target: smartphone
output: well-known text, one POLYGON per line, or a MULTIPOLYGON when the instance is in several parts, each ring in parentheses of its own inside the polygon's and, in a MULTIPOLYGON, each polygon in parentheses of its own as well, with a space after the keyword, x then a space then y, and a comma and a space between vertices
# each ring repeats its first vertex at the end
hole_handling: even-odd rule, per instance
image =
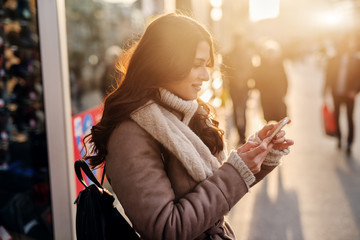
POLYGON ((290 120, 287 116, 280 124, 273 133, 272 133, 270 137, 272 138, 286 125, 290 120))

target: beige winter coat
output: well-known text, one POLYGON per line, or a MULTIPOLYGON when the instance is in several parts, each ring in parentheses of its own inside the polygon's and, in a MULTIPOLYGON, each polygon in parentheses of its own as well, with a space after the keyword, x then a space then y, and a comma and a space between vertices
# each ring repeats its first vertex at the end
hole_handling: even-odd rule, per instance
POLYGON ((136 122, 130 119, 121 123, 113 132, 108 142, 108 154, 106 158, 106 173, 113 189, 134 227, 143 239, 182 239, 186 240, 197 239, 235 239, 233 232, 228 225, 224 222, 223 218, 230 210, 248 191, 249 186, 255 184, 278 165, 281 154, 277 153, 269 154, 262 167, 262 171, 254 176, 239 157, 235 150, 231 153, 226 162, 221 165, 202 181, 194 181, 194 173, 189 174, 189 169, 184 167, 183 163, 175 157, 174 153, 167 149, 147 131, 136 122))
MULTIPOLYGON (((168 153, 165 154, 165 161, 163 161, 161 155, 164 151, 158 142, 134 122, 130 120, 121 124, 113 133, 109 141, 108 154, 106 159, 108 180, 110 179, 112 187, 124 209, 127 216, 143 239, 205 239, 208 234, 203 232, 208 229, 207 233, 214 234, 211 239, 225 239, 227 234, 230 239, 234 239, 232 232, 223 222, 223 218, 237 202, 241 198, 248 192, 247 186, 237 170, 231 164, 225 163, 209 178, 198 184, 190 177, 181 164, 168 153)), ((262 166, 266 169, 256 176, 258 181, 275 167, 262 166)))

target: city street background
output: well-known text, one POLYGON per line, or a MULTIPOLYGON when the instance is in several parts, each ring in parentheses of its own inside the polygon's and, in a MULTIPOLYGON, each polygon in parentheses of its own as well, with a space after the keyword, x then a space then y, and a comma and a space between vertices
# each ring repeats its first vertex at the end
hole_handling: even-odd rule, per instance
MULTIPOLYGON (((288 93, 286 98, 289 116, 292 120, 291 124, 286 126, 287 135, 295 141, 288 156, 283 157, 283 164, 275 170, 263 181, 251 188, 250 193, 240 200, 226 217, 239 239, 258 240, 295 240, 308 239, 347 240, 360 239, 360 125, 360 97, 357 97, 354 116, 356 127, 355 140, 352 150, 352 155, 347 156, 344 150, 337 150, 336 139, 325 135, 323 128, 321 114, 321 106, 323 102, 322 88, 323 88, 324 75, 322 62, 314 55, 310 55, 301 61, 285 62, 289 83, 288 93)), ((264 123, 257 92, 253 90, 247 103, 248 134, 252 133, 261 128, 264 123)), ((226 124, 222 126, 229 132, 226 136, 229 140, 228 149, 236 147, 237 139, 236 129, 232 126, 231 107, 228 106, 218 111, 220 118, 226 118, 226 124)), ((346 126, 345 119, 341 119, 341 126, 346 133, 346 126)))

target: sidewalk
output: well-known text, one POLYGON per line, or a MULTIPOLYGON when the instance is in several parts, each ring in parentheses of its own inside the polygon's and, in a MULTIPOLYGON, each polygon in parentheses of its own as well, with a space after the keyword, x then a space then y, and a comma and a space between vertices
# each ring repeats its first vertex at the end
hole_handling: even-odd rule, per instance
MULTIPOLYGON (((343 151, 337 151, 335 139, 325 136, 323 132, 320 112, 322 101, 322 89, 324 75, 314 59, 310 57, 303 63, 285 63, 289 79, 289 86, 287 98, 288 110, 292 123, 286 127, 287 135, 295 140, 295 144, 291 149, 291 154, 283 158, 284 163, 273 172, 263 181, 252 188, 250 193, 245 196, 231 211, 226 218, 233 228, 238 239, 261 240, 318 239, 335 240, 360 239, 360 106, 360 95, 356 101, 355 117, 356 131, 352 154, 349 158, 343 151)), ((260 129, 263 124, 256 94, 252 94, 248 103, 248 134, 260 129)), ((224 129, 231 132, 226 135, 230 142, 228 148, 232 148, 237 140, 236 131, 231 126, 230 120, 224 129)), ((231 116, 226 115, 225 119, 231 120, 231 116)), ((345 121, 341 121, 341 125, 345 128, 345 121)), ((220 110, 231 114, 228 110, 220 110)))

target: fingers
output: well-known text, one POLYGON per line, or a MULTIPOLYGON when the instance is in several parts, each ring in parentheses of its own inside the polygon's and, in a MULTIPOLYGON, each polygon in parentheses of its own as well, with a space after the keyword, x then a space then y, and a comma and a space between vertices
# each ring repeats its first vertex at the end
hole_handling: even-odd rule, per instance
POLYGON ((252 173, 256 174, 256 173, 260 172, 262 163, 265 159, 266 156, 272 147, 271 138, 268 137, 263 140, 259 145, 254 148, 253 148, 246 152, 242 153, 239 154, 252 173))
POLYGON ((281 150, 282 150, 294 144, 294 141, 290 139, 285 138, 286 132, 283 130, 280 131, 280 132, 276 134, 272 141, 272 142, 274 145, 274 149, 281 150))
POLYGON ((238 154, 239 153, 243 153, 248 151, 258 146, 260 144, 258 143, 253 141, 249 141, 247 142, 243 145, 237 149, 238 154))
POLYGON ((242 146, 237 149, 238 154, 243 160, 253 174, 260 173, 262 164, 270 150, 273 148, 281 151, 285 149, 294 144, 294 140, 285 138, 286 133, 283 129, 277 133, 274 138, 270 137, 272 131, 274 127, 278 126, 278 124, 266 124, 258 133, 260 139, 263 139, 261 143, 249 141, 242 146))
POLYGON ((260 144, 255 142, 248 142, 238 149, 238 153, 248 167, 252 173, 256 174, 256 173, 260 172, 262 163, 265 159, 265 158, 268 153, 272 148, 274 144, 271 142, 273 138, 267 137, 260 144), (245 151, 246 152, 241 152, 241 151, 245 151))
POLYGON ((274 144, 278 144, 281 143, 285 141, 285 138, 283 137, 275 139, 272 140, 273 145, 274 144))
MULTIPOLYGON (((279 127, 285 119, 289 119, 288 120, 286 124, 288 124, 292 121, 287 117, 284 118, 279 121, 280 122, 266 124, 259 132, 258 130, 258 135, 260 139, 261 140, 262 140, 267 137, 271 135, 275 130, 275 129, 279 127)), ((278 136, 278 138, 281 138, 281 136, 278 136)))
POLYGON ((274 138, 272 139, 272 143, 274 143, 274 144, 283 142, 285 139, 285 132, 286 131, 282 130, 280 132, 276 134, 274 138))
POLYGON ((267 124, 262 128, 261 132, 262 131, 266 132, 274 128, 275 124, 267 124))
POLYGON ((291 139, 285 139, 285 141, 284 142, 288 145, 286 146, 290 146, 294 144, 294 141, 291 139))
POLYGON ((266 144, 267 145, 271 142, 272 138, 270 137, 268 137, 264 139, 262 143, 266 144))
POLYGON ((269 131, 270 131, 274 128, 275 124, 268 124, 264 126, 258 133, 259 138, 262 140, 269 135, 269 131))
POLYGON ((267 137, 256 147, 248 151, 251 152, 251 155, 255 156, 262 153, 266 153, 272 148, 273 144, 271 141, 272 139, 269 137, 267 137))
POLYGON ((276 134, 275 138, 280 138, 285 136, 286 132, 283 130, 280 131, 280 132, 276 134))
POLYGON ((247 152, 239 154, 241 158, 247 166, 251 172, 255 174, 259 172, 261 170, 261 166, 264 160, 266 155, 259 154, 254 156, 253 154, 249 152, 247 152))
POLYGON ((274 144, 274 149, 281 151, 285 149, 294 144, 294 141, 291 139, 285 139, 284 141, 280 143, 274 144))
POLYGON ((284 137, 286 133, 284 130, 280 130, 274 137, 273 140, 276 139, 284 137))

